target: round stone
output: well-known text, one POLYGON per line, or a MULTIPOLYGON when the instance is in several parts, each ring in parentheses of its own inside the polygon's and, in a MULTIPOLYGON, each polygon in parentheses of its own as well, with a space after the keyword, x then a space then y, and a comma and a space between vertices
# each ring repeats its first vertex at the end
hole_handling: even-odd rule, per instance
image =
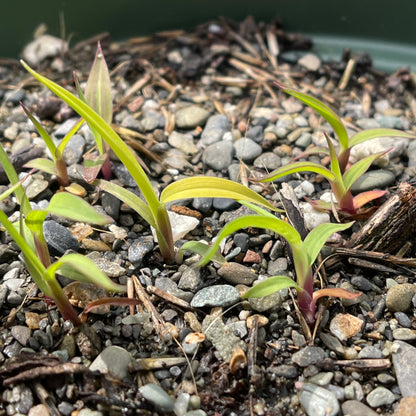
POLYGON ((408 283, 404 283, 393 286, 387 291, 386 300, 386 305, 390 312, 407 312, 411 306, 413 297, 416 293, 416 286, 412 284, 408 283))

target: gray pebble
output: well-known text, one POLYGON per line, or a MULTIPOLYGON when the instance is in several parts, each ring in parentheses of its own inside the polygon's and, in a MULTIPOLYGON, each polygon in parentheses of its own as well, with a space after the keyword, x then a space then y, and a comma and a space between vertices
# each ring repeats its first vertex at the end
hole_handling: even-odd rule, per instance
POLYGON ((163 115, 156 111, 151 110, 147 111, 145 115, 140 121, 141 132, 142 131, 146 132, 148 131, 152 131, 156 129, 157 128, 164 128, 165 126, 165 119, 163 115))
POLYGON ((177 285, 174 281, 169 278, 163 277, 158 277, 155 281, 155 286, 162 290, 188 302, 190 302, 193 297, 193 293, 189 292, 179 289, 177 285))
POLYGON ((73 117, 66 120, 61 124, 60 124, 56 130, 55 129, 54 136, 58 139, 63 139, 76 124, 79 120, 79 118, 77 117, 73 117))
POLYGON ((218 275, 228 282, 234 285, 242 284, 246 285, 250 285, 257 279, 257 275, 249 268, 241 264, 233 262, 229 262, 218 269, 218 275))
POLYGON ((373 408, 377 408, 381 406, 392 404, 395 400, 395 396, 394 395, 391 391, 384 387, 377 387, 369 393, 366 398, 367 403, 373 408))
POLYGON ((296 364, 301 367, 307 367, 307 366, 319 363, 325 358, 325 352, 322 348, 318 347, 307 346, 293 354, 292 361, 296 364))
POLYGON ((49 187, 49 182, 43 179, 37 178, 35 178, 25 189, 26 195, 29 200, 31 200, 37 197, 49 187))
POLYGON ((395 179, 395 174, 387 170, 381 169, 373 170, 365 173, 352 185, 351 190, 352 192, 357 193, 380 188, 382 189, 394 183, 395 179))
POLYGON ((238 291, 235 287, 228 285, 213 285, 200 290, 196 293, 191 302, 191 306, 196 308, 207 307, 214 307, 218 306, 225 307, 230 306, 238 302, 240 298, 240 295, 238 291))
POLYGON ((79 251, 79 244, 76 238, 73 237, 69 230, 60 224, 52 220, 43 222, 43 231, 45 239, 49 249, 52 256, 61 256, 68 250, 79 251))
POLYGON ((225 115, 221 114, 217 114, 210 117, 209 118, 201 134, 201 138, 198 144, 204 146, 210 145, 221 140, 226 132, 229 132, 231 128, 228 119, 225 115))
POLYGON ((374 117, 375 119, 379 124, 382 128, 390 128, 394 129, 405 130, 409 129, 409 124, 408 120, 404 117, 390 116, 383 115, 376 113, 374 117))
POLYGON ((334 376, 335 375, 331 372, 323 372, 315 375, 310 378, 309 378, 308 382, 322 387, 328 385, 332 380, 334 376))
POLYGON ((6 300, 8 293, 9 292, 7 287, 3 284, 0 284, 0 309, 1 309, 3 305, 6 300))
POLYGON ((123 348, 118 346, 113 346, 108 347, 101 352, 95 359, 91 364, 89 368, 92 371, 98 371, 104 374, 110 374, 111 376, 120 380, 126 380, 129 376, 129 372, 128 368, 132 358, 131 354, 123 348))
POLYGON ((233 243, 234 241, 235 246, 240 248, 242 252, 246 252, 249 247, 249 240, 250 240, 249 236, 245 233, 239 232, 241 233, 236 233, 233 238, 233 243))
POLYGON ((393 338, 396 340, 407 341, 414 341, 416 338, 416 333, 412 330, 409 328, 397 328, 392 331, 393 338))
POLYGON ((107 214, 112 218, 116 220, 119 218, 119 214, 121 203, 121 201, 116 197, 104 191, 101 197, 101 203, 104 210, 106 214, 107 214))
POLYGON ((181 277, 178 283, 178 288, 184 290, 188 290, 193 292, 199 289, 203 283, 201 276, 200 269, 192 267, 185 266, 185 268, 182 273, 181 277))
POLYGON ((298 60, 298 64, 310 71, 317 71, 321 66, 321 62, 320 58, 316 55, 311 53, 308 53, 298 60))
POLYGON ((411 328, 412 322, 408 315, 403 312, 396 312, 395 311, 394 316, 398 321, 401 326, 405 328, 411 328))
POLYGON ((194 154, 198 152, 198 148, 194 144, 192 135, 188 134, 184 134, 174 131, 169 135, 168 142, 171 146, 180 150, 186 154, 190 154, 190 155, 194 154))
POLYGON ((264 152, 254 160, 253 165, 258 168, 270 170, 274 170, 281 166, 281 159, 279 156, 272 152, 264 152))
POLYGON ((288 266, 288 263, 286 258, 284 257, 280 257, 275 260, 271 260, 268 264, 267 273, 271 276, 279 275, 283 274, 284 275, 286 273, 281 273, 286 271, 288 266))
POLYGON ((251 162, 262 153, 262 149, 260 145, 259 145, 250 138, 245 137, 238 140, 234 143, 234 146, 236 153, 237 158, 245 162, 251 162))
POLYGON ((416 384, 414 381, 416 378, 416 368, 414 364, 416 361, 416 348, 408 343, 401 341, 395 341, 393 344, 392 360, 399 388, 403 397, 410 396, 416 396, 416 384))
POLYGON ((139 388, 140 392, 146 400, 152 404, 157 411, 162 412, 172 412, 174 408, 174 402, 170 396, 158 385, 150 383, 139 388))
POLYGON ((213 208, 220 211, 229 211, 237 208, 239 204, 238 202, 233 199, 229 198, 214 198, 213 201, 213 208))
POLYGON ((207 413, 201 409, 195 409, 197 410, 192 410, 187 412, 184 416, 207 416, 207 413))
POLYGON ((128 252, 128 259, 133 265, 138 266, 141 264, 145 255, 153 250, 154 245, 154 241, 152 236, 145 236, 139 238, 132 243, 129 247, 128 252))
POLYGON ((244 352, 246 349, 246 343, 234 334, 231 328, 227 327, 223 322, 220 315, 219 317, 216 313, 205 317, 202 323, 202 331, 206 336, 207 340, 211 342, 215 348, 218 355, 227 362, 229 362, 233 356, 235 347, 240 346, 244 352))
POLYGON ((121 277, 126 273, 126 269, 118 264, 117 262, 108 260, 107 258, 103 257, 102 253, 95 251, 88 254, 87 257, 95 263, 98 268, 104 272, 108 276, 114 278, 121 277))
POLYGON ((358 290, 366 292, 371 291, 373 287, 372 283, 369 280, 362 276, 354 276, 351 280, 351 282, 358 290))
POLYGON ((123 164, 118 163, 113 166, 113 172, 118 179, 123 183, 123 185, 134 188, 137 187, 136 181, 134 179, 123 164))
POLYGON ((20 325, 13 325, 11 329, 11 334, 22 346, 26 346, 29 339, 31 335, 31 329, 26 326, 20 325))
POLYGON ((79 134, 76 134, 71 137, 64 150, 63 155, 64 160, 67 165, 71 165, 80 162, 84 153, 85 144, 86 144, 85 140, 83 136, 79 134))
POLYGON ((184 129, 192 129, 198 126, 203 126, 207 120, 210 114, 208 111, 201 107, 192 105, 193 106, 186 107, 176 112, 175 117, 176 127, 184 129))
POLYGON ((225 169, 229 167, 233 159, 234 151, 234 144, 230 141, 220 141, 212 144, 206 147, 203 153, 203 162, 210 167, 215 170, 221 170, 225 169))
POLYGON ((333 393, 328 390, 310 383, 305 383, 302 388, 300 395, 300 401, 305 410, 309 416, 334 416, 338 415, 340 408, 338 401, 336 397, 333 393))
POLYGON ((341 407, 343 414, 343 415, 354 416, 378 416, 378 413, 377 413, 370 408, 364 404, 356 400, 348 400, 343 403, 342 403, 341 407))
POLYGON ((338 355, 343 356, 344 354, 345 349, 343 345, 341 343, 336 337, 332 335, 327 333, 321 332, 319 335, 319 337, 326 347, 333 351, 335 351, 338 355))
POLYGON ((246 135, 246 137, 251 139, 257 143, 261 143, 263 139, 263 128, 261 125, 257 125, 247 130, 246 135))
POLYGON ((197 210, 204 214, 207 214, 211 210, 213 202, 213 198, 207 198, 209 197, 205 198, 194 198, 192 202, 192 207, 197 210))
POLYGON ((296 367, 292 365, 283 364, 281 365, 269 367, 267 371, 271 373, 276 375, 277 377, 292 378, 297 378, 298 376, 298 371, 296 367))
POLYGON ((380 349, 375 346, 366 346, 359 352, 358 357, 360 359, 379 359, 383 358, 383 355, 380 349))

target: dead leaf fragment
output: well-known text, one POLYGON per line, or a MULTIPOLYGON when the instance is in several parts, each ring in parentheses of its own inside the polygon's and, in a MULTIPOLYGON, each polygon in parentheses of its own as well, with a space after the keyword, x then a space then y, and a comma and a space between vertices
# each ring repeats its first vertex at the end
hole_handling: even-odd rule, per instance
POLYGON ((184 338, 185 343, 190 344, 194 344, 203 342, 205 339, 205 334, 204 334, 200 332, 192 332, 194 333, 190 333, 184 338))
POLYGON ((246 355, 240 346, 236 346, 233 352, 233 355, 230 361, 230 369, 231 373, 235 373, 239 370, 245 368, 247 364, 247 359, 246 355))

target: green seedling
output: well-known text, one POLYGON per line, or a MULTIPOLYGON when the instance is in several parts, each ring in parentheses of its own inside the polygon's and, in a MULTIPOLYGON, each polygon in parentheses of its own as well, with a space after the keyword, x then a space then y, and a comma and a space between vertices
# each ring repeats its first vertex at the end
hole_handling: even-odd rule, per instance
POLYGON ((21 206, 20 220, 16 223, 11 223, 5 213, 0 209, 0 222, 5 230, 20 248, 27 268, 32 278, 42 292, 47 296, 53 299, 64 318, 72 321, 75 325, 79 325, 81 322, 73 308, 56 279, 58 273, 71 279, 77 280, 98 285, 110 291, 115 292, 125 291, 125 287, 112 282, 90 259, 78 253, 68 254, 51 263, 48 247, 43 234, 43 224, 48 214, 60 216, 71 220, 91 223, 101 225, 111 222, 110 218, 99 213, 84 200, 70 193, 62 192, 55 194, 51 199, 47 208, 42 210, 32 210, 21 184, 14 169, 0 145, 0 160, 12 185, 9 189, 0 196, 0 201, 14 192, 21 206))
MULTIPOLYGON (((95 58, 88 77, 85 94, 83 94, 76 76, 75 81, 79 97, 85 102, 98 114, 105 120, 107 124, 111 124, 113 111, 112 104, 111 83, 109 71, 103 53, 100 43, 98 42, 95 58)), ((112 170, 108 152, 109 148, 107 144, 100 133, 95 129, 93 125, 89 125, 94 136, 98 151, 98 155, 91 153, 84 155, 84 165, 86 182, 90 182, 96 178, 101 168, 104 178, 110 179, 112 170)))
MULTIPOLYGON (((313 326, 315 318, 316 301, 323 296, 331 296, 352 299, 357 297, 361 294, 349 292, 340 288, 331 288, 314 291, 313 286, 314 281, 312 267, 321 249, 327 240, 333 233, 345 230, 351 226, 352 222, 344 224, 335 224, 329 223, 321 224, 311 231, 303 241, 294 227, 264 210, 247 203, 260 215, 250 215, 238 218, 225 225, 218 234, 215 242, 205 253, 199 262, 199 266, 204 266, 216 255, 222 240, 231 234, 243 228, 252 227, 270 230, 282 236, 288 243, 291 248, 296 277, 296 281, 287 276, 277 276, 271 277, 257 284, 246 292, 245 298, 266 296, 284 288, 295 288, 297 292, 297 299, 300 311, 308 324, 313 326)), ((185 243, 183 249, 192 249, 192 246, 185 243)))
POLYGON ((56 279, 58 273, 68 278, 94 284, 113 292, 125 291, 125 287, 112 282, 90 259, 78 253, 68 254, 51 263, 49 252, 43 233, 43 224, 48 213, 60 216, 76 221, 88 222, 101 225, 109 222, 109 218, 100 214, 81 198, 68 193, 63 192, 54 195, 45 210, 30 210, 25 217, 21 219, 20 224, 12 224, 1 209, 0 214, 0 223, 20 248, 27 268, 32 278, 42 292, 47 296, 53 299, 65 320, 69 319, 76 325, 80 325, 80 320, 56 279))
POLYGON ((65 187, 69 185, 69 181, 66 163, 63 157, 63 153, 67 144, 72 137, 79 129, 84 122, 82 119, 75 124, 73 128, 69 131, 59 144, 57 147, 50 136, 40 123, 36 119, 25 106, 21 102, 21 105, 28 118, 32 121, 38 132, 44 141, 51 155, 52 160, 44 158, 37 158, 26 163, 25 167, 37 169, 57 177, 58 182, 60 186, 65 187))
MULTIPOLYGON (((104 58, 100 44, 98 43, 96 54, 89 76, 84 94, 81 89, 78 80, 75 78, 78 93, 81 99, 92 107, 110 125, 112 118, 112 106, 111 83, 107 65, 104 58)), ((52 159, 38 158, 27 163, 25 167, 37 169, 56 176, 60 186, 65 187, 69 185, 67 169, 63 156, 65 148, 72 136, 77 132, 84 122, 84 119, 79 120, 57 146, 43 127, 23 104, 21 103, 22 108, 28 117, 32 122, 45 143, 51 155, 52 159)), ((95 139, 99 155, 96 155, 90 152, 84 156, 85 179, 88 183, 95 179, 101 169, 105 178, 111 178, 111 166, 108 154, 108 147, 100 135, 94 128, 90 126, 95 139)))
MULTIPOLYGON (((320 101, 315 98, 292 89, 279 86, 282 90, 300 100, 320 114, 332 127, 339 143, 337 151, 329 137, 325 132, 325 136, 328 144, 328 148, 313 148, 307 153, 322 153, 329 154, 331 162, 330 170, 318 164, 311 162, 294 162, 275 170, 259 181, 264 182, 272 181, 284 176, 298 172, 312 172, 320 174, 329 181, 337 202, 339 212, 349 215, 357 214, 357 210, 369 202, 384 195, 386 191, 380 190, 375 190, 361 193, 353 197, 351 187, 358 178, 366 172, 375 160, 384 154, 383 152, 368 156, 348 168, 351 147, 375 138, 384 137, 392 137, 415 138, 414 134, 410 134, 399 130, 378 128, 362 131, 349 138, 345 126, 335 112, 320 101)), ((320 201, 312 201, 316 208, 331 209, 331 204, 326 204, 320 201)), ((306 151, 303 155, 307 155, 306 151)))
POLYGON ((166 207, 166 203, 176 200, 199 197, 213 197, 230 198, 239 201, 247 201, 274 210, 276 209, 265 199, 245 186, 226 179, 209 177, 195 177, 182 179, 167 186, 161 194, 159 199, 148 177, 130 149, 105 120, 85 102, 55 83, 30 68, 25 62, 21 61, 24 68, 40 82, 58 96, 79 114, 97 134, 101 136, 128 170, 136 182, 144 198, 144 201, 132 193, 112 183, 102 180, 92 182, 102 189, 116 196, 129 205, 155 229, 161 253, 166 262, 171 262, 174 258, 174 249, 171 225, 166 207))

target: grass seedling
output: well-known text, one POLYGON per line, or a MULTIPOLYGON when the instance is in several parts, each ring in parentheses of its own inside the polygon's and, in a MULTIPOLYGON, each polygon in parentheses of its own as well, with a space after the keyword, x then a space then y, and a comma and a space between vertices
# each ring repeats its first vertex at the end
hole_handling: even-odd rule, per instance
MULTIPOLYGON (((328 135, 324 132, 329 148, 314 148, 303 154, 322 153, 329 154, 331 162, 330 170, 316 163, 299 161, 291 163, 275 170, 259 181, 264 182, 272 181, 284 176, 298 172, 312 172, 320 174, 329 181, 337 202, 337 207, 340 212, 350 216, 356 214, 357 210, 369 202, 384 195, 386 191, 376 190, 361 193, 353 197, 351 188, 355 181, 368 170, 370 166, 383 152, 368 156, 349 167, 350 150, 353 146, 375 138, 384 137, 392 137, 415 138, 414 134, 410 134, 399 130, 379 128, 362 131, 349 138, 346 128, 334 111, 315 98, 292 89, 279 86, 282 90, 300 100, 320 114, 332 127, 339 144, 337 151, 328 135)), ((331 209, 330 204, 314 201, 313 204, 318 208, 331 209)))
POLYGON ((32 278, 42 292, 47 296, 53 299, 65 320, 69 318, 76 326, 81 323, 76 313, 56 279, 58 273, 69 278, 98 285, 110 291, 125 291, 124 287, 113 282, 88 258, 78 253, 68 254, 51 263, 48 247, 43 234, 43 224, 48 214, 52 214, 76 221, 87 222, 99 225, 108 224, 112 219, 99 213, 84 200, 70 193, 62 192, 55 194, 51 199, 47 208, 42 210, 32 210, 26 197, 22 186, 13 167, 9 161, 4 151, 0 145, 0 160, 12 185, 9 189, 0 196, 1 201, 14 192, 21 206, 20 220, 16 223, 11 223, 5 213, 0 209, 0 222, 3 227, 19 247, 22 253, 25 264, 32 278))
POLYGON ((276 209, 265 199, 245 186, 226 179, 210 177, 192 177, 183 179, 170 184, 164 189, 159 199, 149 179, 130 149, 105 120, 84 101, 30 68, 25 62, 21 61, 24 68, 40 82, 64 101, 82 117, 96 133, 100 135, 114 152, 130 173, 140 189, 145 201, 125 189, 114 184, 103 180, 98 180, 94 183, 106 191, 113 194, 129 205, 155 229, 161 253, 166 262, 172 262, 174 258, 174 250, 171 225, 166 207, 166 203, 176 200, 199 197, 213 197, 230 198, 239 201, 247 201, 274 210, 276 209))
POLYGON ((313 291, 314 280, 312 267, 321 249, 327 240, 333 233, 345 230, 351 226, 352 222, 344 224, 335 224, 329 223, 321 224, 311 231, 303 241, 294 227, 264 210, 248 204, 261 215, 250 215, 236 219, 225 225, 217 235, 215 243, 208 249, 199 262, 199 267, 207 264, 216 254, 222 240, 231 234, 243 228, 252 227, 270 230, 282 236, 288 243, 291 248, 296 277, 296 281, 287 276, 277 276, 271 277, 259 283, 247 291, 244 297, 260 297, 268 295, 284 288, 295 288, 297 292, 297 301, 301 312, 306 321, 310 326, 314 324, 315 318, 316 301, 323 296, 331 296, 351 299, 360 295, 338 288, 332 288, 313 291))
POLYGON ((25 166, 30 168, 37 169, 57 177, 58 182, 61 187, 65 187, 69 185, 69 181, 66 163, 63 157, 63 153, 67 144, 72 137, 79 129, 84 122, 82 119, 74 125, 74 126, 66 135, 59 144, 57 147, 50 136, 40 123, 36 119, 25 106, 21 102, 21 105, 28 118, 32 121, 38 132, 44 141, 51 155, 52 160, 44 158, 37 158, 28 162, 25 166))

